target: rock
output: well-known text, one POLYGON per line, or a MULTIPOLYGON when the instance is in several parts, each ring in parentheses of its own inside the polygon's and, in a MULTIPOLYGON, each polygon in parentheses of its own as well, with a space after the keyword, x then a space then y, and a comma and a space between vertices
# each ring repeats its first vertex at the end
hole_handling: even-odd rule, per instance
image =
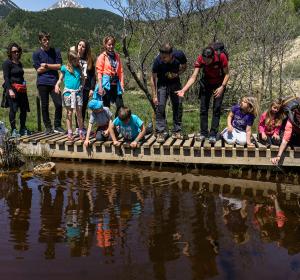
POLYGON ((37 165, 38 166, 34 167, 33 172, 37 174, 42 173, 51 172, 55 167, 55 163, 51 162, 48 162, 43 164, 37 165))

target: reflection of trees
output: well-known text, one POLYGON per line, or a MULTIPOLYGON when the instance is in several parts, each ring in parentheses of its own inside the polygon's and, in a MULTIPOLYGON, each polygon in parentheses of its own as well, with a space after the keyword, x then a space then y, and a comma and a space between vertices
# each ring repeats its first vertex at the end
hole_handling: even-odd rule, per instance
POLYGON ((9 209, 10 218, 11 222, 10 221, 11 237, 15 244, 14 247, 17 250, 29 250, 28 236, 28 232, 30 225, 30 211, 31 207, 32 191, 21 178, 21 185, 19 188, 18 181, 18 176, 12 176, 9 178, 15 178, 10 182, 10 186, 7 195, 7 201, 9 209))

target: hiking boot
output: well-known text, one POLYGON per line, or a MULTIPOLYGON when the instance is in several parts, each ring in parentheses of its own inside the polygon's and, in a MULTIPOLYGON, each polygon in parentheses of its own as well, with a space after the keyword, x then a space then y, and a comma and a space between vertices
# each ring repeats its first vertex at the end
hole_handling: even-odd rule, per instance
POLYGON ((59 133, 64 134, 67 132, 61 127, 55 127, 54 130, 55 133, 59 133))
POLYGON ((31 133, 28 129, 27 131, 27 128, 23 128, 25 129, 20 129, 19 134, 22 136, 26 136, 31 135, 31 133))
POLYGON ((11 137, 15 138, 20 137, 20 135, 17 130, 18 129, 13 129, 11 133, 11 137))
POLYGON ((195 141, 202 142, 205 140, 206 136, 199 133, 198 132, 195 136, 195 141))
POLYGON ((47 127, 49 128, 46 128, 45 132, 44 132, 46 135, 53 134, 54 131, 53 130, 51 127, 47 127))
POLYGON ((180 131, 176 132, 173 132, 172 135, 173 140, 174 139, 178 139, 183 140, 184 138, 184 136, 182 132, 180 131))
POLYGON ((157 143, 164 143, 166 139, 165 134, 163 133, 158 133, 156 139, 157 143))
POLYGON ((217 140, 215 136, 210 136, 208 141, 209 141, 210 144, 215 144, 217 140))

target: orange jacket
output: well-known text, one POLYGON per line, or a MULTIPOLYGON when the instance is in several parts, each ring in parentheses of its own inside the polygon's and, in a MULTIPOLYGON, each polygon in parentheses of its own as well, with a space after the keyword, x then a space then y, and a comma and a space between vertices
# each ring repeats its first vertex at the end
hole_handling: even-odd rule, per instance
POLYGON ((116 55, 116 59, 118 63, 118 65, 116 71, 114 71, 114 70, 111 66, 107 53, 104 51, 105 52, 101 53, 97 60, 96 64, 96 68, 98 77, 98 79, 102 81, 102 75, 107 75, 112 76, 117 75, 119 78, 122 87, 124 90, 124 84, 123 69, 121 60, 119 54, 115 53, 116 55))

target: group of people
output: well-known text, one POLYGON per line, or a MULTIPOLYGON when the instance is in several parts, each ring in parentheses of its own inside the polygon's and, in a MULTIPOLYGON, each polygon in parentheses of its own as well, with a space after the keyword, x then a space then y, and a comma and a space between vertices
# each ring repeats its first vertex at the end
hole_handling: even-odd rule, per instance
MULTIPOLYGON (((33 65, 37 72, 37 88, 41 101, 42 115, 45 128, 45 133, 50 134, 54 132, 67 133, 68 140, 73 141, 76 134, 88 147, 90 137, 94 133, 96 139, 103 141, 111 138, 115 146, 119 146, 118 135, 122 135, 126 141, 130 141, 130 146, 134 148, 143 140, 146 130, 144 123, 137 115, 132 114, 130 109, 124 106, 123 98, 124 88, 124 77, 122 63, 120 56, 115 50, 116 39, 112 36, 106 36, 103 40, 103 51, 94 63, 89 42, 82 39, 73 47, 69 48, 67 62, 64 66, 60 51, 50 46, 50 34, 44 31, 39 33, 40 48, 32 55, 33 65), (54 129, 49 116, 49 95, 52 99, 55 107, 54 129), (62 107, 66 108, 66 131, 61 127, 62 107), (91 110, 88 127, 84 127, 87 108, 91 110), (115 120, 109 107, 113 102, 116 106, 115 120), (76 129, 73 133, 73 115, 75 116, 76 129), (98 128, 93 133, 93 124, 98 128)), ((153 102, 156 106, 156 132, 157 142, 163 143, 168 136, 168 132, 165 111, 168 98, 170 98, 173 112, 173 124, 172 137, 176 139, 185 139, 182 130, 182 101, 186 93, 200 75, 200 132, 195 135, 195 141, 204 141, 207 137, 211 145, 215 143, 220 135, 229 144, 235 144, 253 146, 251 128, 258 113, 256 98, 252 96, 246 96, 241 99, 240 103, 233 106, 227 118, 227 126, 219 135, 219 127, 222 103, 229 79, 228 55, 222 44, 213 44, 205 48, 194 63, 194 70, 192 75, 183 87, 179 76, 187 70, 187 59, 183 51, 173 49, 171 43, 165 43, 160 47, 158 56, 154 60, 152 68, 151 83, 153 102), (213 103, 211 129, 208 128, 208 115, 211 99, 213 103)), ((295 145, 299 145, 300 127, 300 104, 299 99, 293 98, 289 100, 277 100, 271 103, 269 109, 260 116, 258 140, 265 145, 280 145, 278 155, 270 160, 277 165, 289 142, 295 145), (287 115, 283 113, 290 103, 294 104, 287 115)), ((12 136, 25 135, 30 133, 26 127, 26 116, 30 109, 28 99, 23 67, 21 60, 22 49, 17 43, 13 43, 8 46, 8 59, 3 63, 4 87, 4 95, 2 106, 10 108, 9 118, 12 136), (16 130, 16 111, 20 108, 20 130, 16 130)))

